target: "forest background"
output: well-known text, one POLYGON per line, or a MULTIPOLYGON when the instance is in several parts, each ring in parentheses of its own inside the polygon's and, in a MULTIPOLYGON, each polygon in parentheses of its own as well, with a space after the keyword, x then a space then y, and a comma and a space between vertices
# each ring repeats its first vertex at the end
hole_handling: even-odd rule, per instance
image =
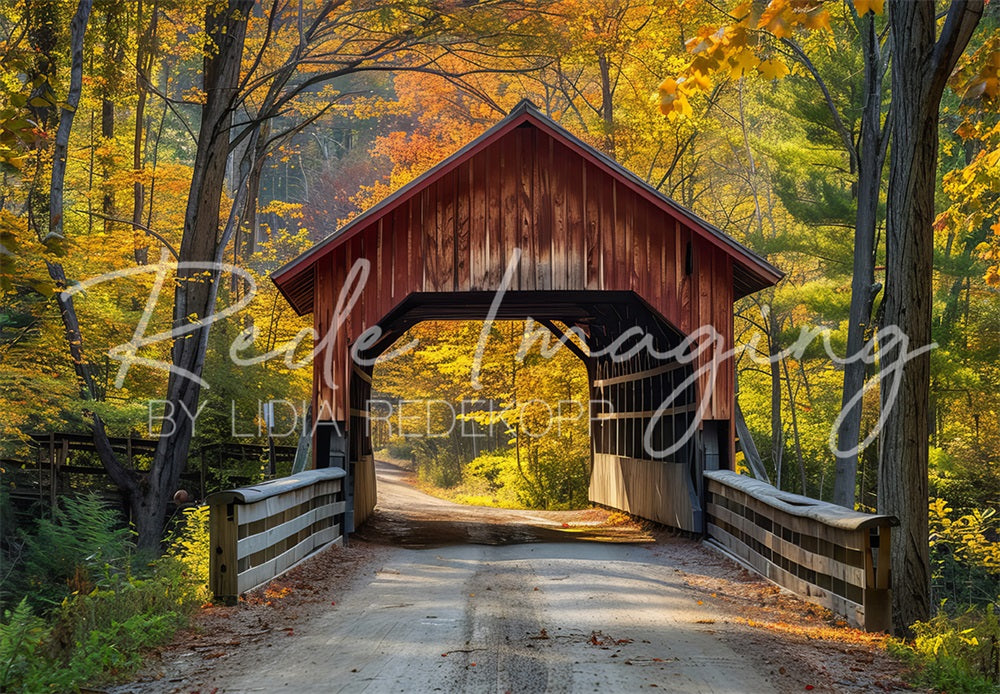
MULTIPOLYGON (((180 0, 0 2, 0 161, 0 284, 0 456, 6 461, 29 460, 28 433, 65 430, 147 436, 161 411, 149 408, 168 391, 203 409, 189 446, 228 440, 259 441, 260 402, 309 400, 311 368, 289 369, 281 359, 237 366, 229 347, 245 329, 255 328, 259 354, 289 341, 312 322, 296 316, 266 277, 269 273, 477 136, 526 97, 567 129, 780 267, 787 275, 779 285, 738 302, 736 336, 771 362, 738 359, 739 404, 769 477, 779 488, 833 500, 838 465, 828 443, 843 405, 844 372, 814 339, 803 352, 786 353, 804 330, 827 330, 835 354, 849 351, 862 149, 867 135, 887 127, 893 96, 886 49, 877 92, 866 90, 866 49, 888 32, 882 1, 770 2, 768 15, 742 35, 718 33, 737 22, 712 3, 695 0, 493 0, 471 8, 456 2, 208 3, 180 0), (187 392, 152 363, 134 363, 122 380, 110 349, 129 342, 144 316, 156 330, 202 312, 196 301, 227 306, 247 297, 248 283, 225 276, 200 297, 197 277, 167 274, 162 301, 148 304, 159 277, 152 271, 88 287, 74 296, 72 319, 57 290, 101 275, 191 254, 185 232, 200 224, 212 228, 213 244, 201 254, 242 267, 257 283, 249 306, 197 333, 208 387, 187 392), (222 195, 217 209, 193 208, 191 190, 215 177, 222 195), (691 69, 725 35, 725 56, 710 72, 691 69), (213 84, 237 95, 215 112, 213 84), (247 21, 224 14, 235 6, 247 21)), ((933 253, 934 288, 929 435, 932 544, 937 542, 935 595, 963 603, 992 601, 1000 591, 996 510, 1000 494, 1000 221, 1000 117, 996 108, 1000 6, 989 4, 949 82, 940 108, 933 253)), ((476 501, 554 508, 585 504, 589 450, 585 417, 536 438, 538 411, 527 407, 513 425, 483 411, 469 419, 486 437, 385 438, 394 454, 414 457, 425 480, 476 501)), ((484 366, 484 391, 472 392, 468 375, 480 325, 428 323, 411 330, 420 347, 376 370, 375 388, 388 398, 488 399, 514 409, 534 399, 586 401, 586 374, 572 354, 517 356, 523 324, 496 324, 484 366)), ((878 167, 872 211, 871 304, 857 339, 867 343, 881 318, 888 171, 878 167)), ((876 508, 878 439, 860 451, 853 490, 859 509, 876 508)), ((873 428, 880 409, 875 366, 861 376, 869 380, 856 440, 873 428)), ((119 487, 133 489, 158 463, 140 458, 134 471, 107 466, 119 487)), ((141 358, 177 363, 168 341, 143 347, 141 358)), ((189 447, 156 454, 185 463, 189 447)))

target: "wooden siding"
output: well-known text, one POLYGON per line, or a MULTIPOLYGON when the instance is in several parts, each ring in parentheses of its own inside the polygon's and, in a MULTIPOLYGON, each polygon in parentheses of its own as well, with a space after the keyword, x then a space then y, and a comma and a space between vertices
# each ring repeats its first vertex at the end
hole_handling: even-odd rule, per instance
MULTIPOLYGON (((437 180, 315 262, 314 322, 318 335, 325 336, 334 326, 337 298, 352 263, 361 257, 372 263, 366 287, 332 342, 316 357, 316 410, 325 419, 346 420, 349 414, 348 345, 412 292, 495 291, 515 248, 522 249, 521 262, 509 290, 602 290, 634 292, 682 334, 710 324, 723 336, 723 351, 732 345, 733 258, 656 208, 652 203, 535 127, 521 127, 437 180)), ((732 406, 732 360, 721 363, 714 388, 709 388, 707 373, 699 379, 699 396, 710 398, 705 418, 730 419, 732 406)), ((544 317, 544 299, 540 298, 538 316, 544 317)), ((697 366, 709 364, 711 355, 704 355, 697 366)))
POLYGON ((483 298, 500 289, 509 263, 520 248, 520 262, 506 288, 520 303, 505 316, 585 322, 592 348, 606 347, 634 325, 651 335, 658 350, 673 348, 702 326, 713 326, 721 342, 678 370, 675 359, 657 361, 644 353, 625 361, 588 358, 592 401, 607 399, 612 405, 592 430, 594 465, 590 499, 688 530, 702 529, 701 472, 706 462, 700 438, 661 460, 643 452, 643 433, 666 394, 698 370, 697 376, 654 430, 654 444, 661 448, 686 430, 703 404, 702 418, 722 423, 716 429, 729 432, 727 464, 733 460, 732 417, 734 386, 733 359, 723 357, 732 345, 732 308, 737 284, 750 282, 744 256, 672 208, 614 168, 535 118, 503 131, 404 191, 376 214, 365 215, 317 253, 309 252, 309 281, 285 269, 279 282, 282 291, 312 308, 318 336, 313 409, 317 420, 347 421, 356 523, 360 524, 375 506, 375 478, 363 411, 370 385, 351 364, 350 348, 366 330, 377 325, 390 333, 371 353, 384 349, 410 324, 431 318, 478 317, 483 298), (338 305, 347 277, 356 262, 367 262, 367 282, 354 301, 338 305), (434 299, 455 294, 450 304, 434 299), (601 383, 621 378, 621 386, 601 383), (308 302, 300 297, 312 287, 308 302))

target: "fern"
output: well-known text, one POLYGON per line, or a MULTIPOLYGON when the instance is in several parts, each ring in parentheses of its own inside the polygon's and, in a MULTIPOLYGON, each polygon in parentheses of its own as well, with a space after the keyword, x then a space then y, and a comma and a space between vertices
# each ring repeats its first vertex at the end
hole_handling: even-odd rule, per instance
POLYGON ((49 632, 43 621, 34 615, 27 599, 22 599, 13 611, 5 611, 3 621, 0 621, 0 691, 13 691, 13 685, 21 682, 33 665, 38 663, 37 655, 49 632))
POLYGON ((55 509, 51 520, 43 518, 38 521, 34 532, 25 536, 25 593, 31 595, 36 607, 54 606, 59 604, 65 596, 77 592, 88 592, 95 587, 113 582, 113 576, 126 572, 134 547, 131 530, 122 526, 119 514, 93 494, 65 499, 55 509))

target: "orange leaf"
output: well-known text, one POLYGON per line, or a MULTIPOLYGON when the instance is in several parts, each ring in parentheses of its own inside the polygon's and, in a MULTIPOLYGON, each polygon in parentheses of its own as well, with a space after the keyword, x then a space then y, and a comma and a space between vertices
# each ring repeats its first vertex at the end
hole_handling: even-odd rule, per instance
POLYGON ((675 93, 677 88, 677 83, 673 78, 668 78, 662 81, 658 89, 661 94, 669 94, 671 95, 675 93))

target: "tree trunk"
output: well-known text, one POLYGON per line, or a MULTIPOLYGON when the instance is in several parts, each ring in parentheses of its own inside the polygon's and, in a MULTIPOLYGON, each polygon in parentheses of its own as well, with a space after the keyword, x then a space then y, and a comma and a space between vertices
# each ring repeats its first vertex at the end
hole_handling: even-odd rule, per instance
MULTIPOLYGON (((92 6, 91 0, 81 0, 71 22, 71 73, 65 108, 61 108, 59 126, 54 145, 49 200, 49 233, 57 244, 62 235, 63 207, 63 190, 69 139, 82 88, 82 71, 84 39, 92 6)), ((79 382, 81 397, 85 400, 96 400, 96 385, 84 350, 82 334, 72 297, 59 291, 56 298, 75 372, 79 382)), ((138 483, 134 475, 120 464, 112 449, 101 418, 91 411, 92 432, 100 460, 111 478, 127 496, 134 515, 140 496, 138 483)), ((47 268, 57 290, 64 290, 69 286, 62 264, 47 259, 47 268)))
POLYGON ((783 426, 782 419, 781 362, 779 341, 780 331, 777 321, 771 312, 766 316, 768 331, 769 361, 771 376, 771 453, 772 461, 775 467, 775 486, 781 490, 784 444, 783 426))
MULTIPOLYGON (((213 45, 206 56, 203 79, 206 102, 203 107, 197 149, 179 254, 179 263, 215 262, 219 241, 219 215, 229 150, 229 137, 248 17, 254 3, 249 0, 231 0, 214 12, 211 5, 206 18, 206 31, 213 45)), ((194 427, 190 413, 197 413, 205 354, 205 334, 210 329, 207 323, 174 342, 172 353, 173 370, 169 376, 165 400, 174 420, 171 435, 159 437, 144 499, 143 515, 136 517, 139 546, 148 549, 157 549, 162 535, 162 523, 168 502, 175 490, 186 464, 194 427), (193 377, 177 373, 180 368, 193 377)), ((215 294, 212 290, 212 277, 206 277, 203 269, 184 268, 179 268, 174 298, 173 329, 183 329, 212 315, 215 294)))
POLYGON ((602 96, 601 107, 601 114, 604 133, 604 145, 605 153, 615 159, 616 153, 616 145, 614 115, 614 90, 611 77, 611 64, 606 54, 602 53, 597 56, 601 79, 601 92, 602 96))
MULTIPOLYGON (((155 54, 155 45, 159 8, 159 0, 154 0, 148 27, 144 32, 137 30, 136 67, 135 85, 137 92, 137 100, 133 138, 133 170, 136 177, 133 187, 133 205, 132 218, 134 257, 138 264, 145 265, 148 261, 149 244, 143 228, 142 220, 145 202, 145 187, 140 175, 144 168, 145 111, 148 94, 148 84, 155 54)), ((136 11, 140 24, 143 16, 143 1, 139 0, 136 11)))
POLYGON ((872 12, 861 20, 863 25, 864 81, 865 92, 858 158, 858 186, 852 282, 846 351, 842 397, 842 418, 838 427, 833 498, 833 503, 853 509, 855 502, 862 406, 860 397, 852 403, 864 387, 866 363, 860 359, 850 360, 861 353, 870 338, 869 331, 874 299, 880 287, 874 283, 875 241, 880 187, 884 160, 881 118, 882 92, 882 72, 880 51, 872 12))
MULTIPOLYGON (((982 14, 983 0, 956 1, 950 6, 940 39, 935 43, 935 3, 891 0, 889 10, 894 51, 892 79, 893 108, 892 139, 887 207, 887 275, 883 330, 894 325, 908 338, 910 352, 930 344, 931 326, 934 197, 938 139, 938 109, 947 78, 982 14)), ((929 619, 928 462, 929 351, 912 356, 903 365, 899 342, 882 352, 882 409, 887 415, 880 442, 878 512, 896 515, 901 527, 892 536, 893 619, 896 630, 906 632, 915 621, 929 619), (891 388, 891 365, 902 366, 897 394, 891 388)))

